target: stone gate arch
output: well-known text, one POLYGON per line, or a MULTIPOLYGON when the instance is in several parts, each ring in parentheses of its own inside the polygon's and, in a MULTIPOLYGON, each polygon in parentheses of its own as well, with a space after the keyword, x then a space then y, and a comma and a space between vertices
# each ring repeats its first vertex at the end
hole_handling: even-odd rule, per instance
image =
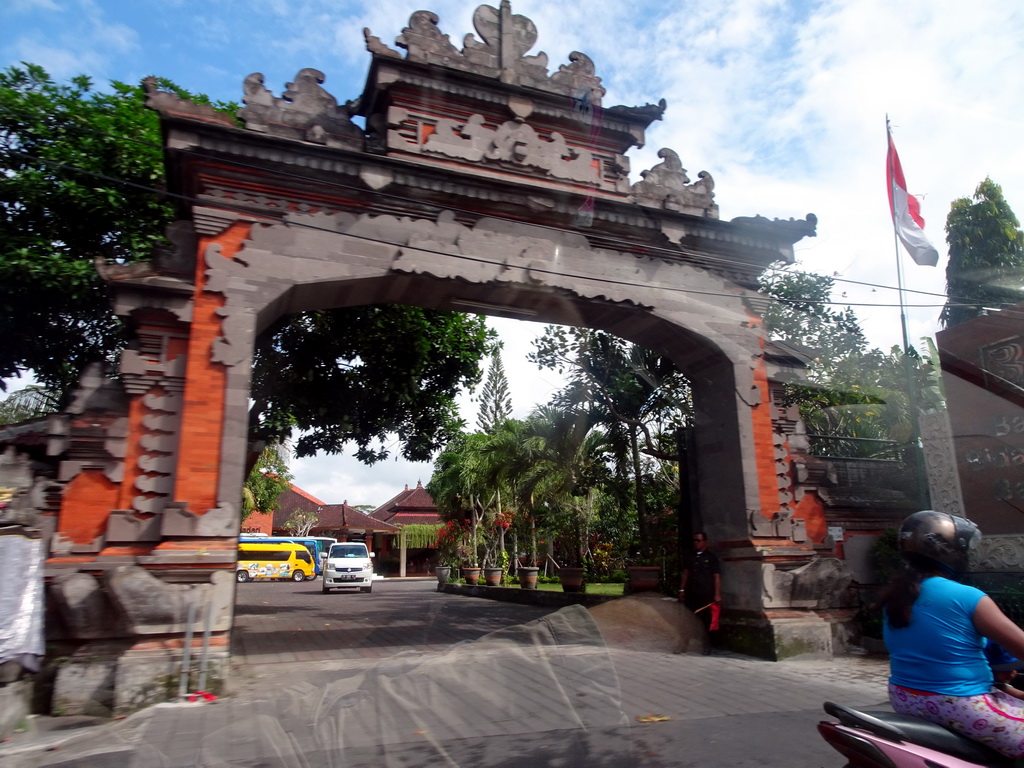
POLYGON ((793 260, 793 243, 814 233, 816 218, 769 221, 759 216, 721 222, 708 172, 691 181, 676 152, 662 148, 659 163, 630 183, 627 149, 644 144, 644 132, 666 105, 603 107, 604 90, 590 58, 576 51, 550 75, 545 54, 528 55, 537 31, 504 0, 499 8, 480 6, 462 50, 451 44, 433 13, 417 11, 396 41, 405 55, 365 32, 372 65, 360 98, 342 105, 323 88, 324 74, 303 69, 280 98, 264 88, 262 74, 244 79, 243 128, 211 110, 150 87, 148 104, 162 115, 170 189, 181 201, 182 219, 168 231, 175 248, 148 265, 102 269, 135 340, 121 358, 121 389, 87 376, 75 405, 51 422, 52 454, 60 457, 59 502, 41 509, 53 528, 47 571, 72 636, 109 644, 108 659, 118 678, 117 709, 125 712, 145 702, 142 682, 175 666, 186 621, 185 605, 201 590, 214 607, 213 644, 226 657, 233 599, 233 570, 247 437, 247 401, 254 338, 280 316, 298 311, 391 302, 598 328, 668 354, 692 381, 697 409, 696 456, 700 505, 708 532, 722 546, 729 624, 736 647, 771 658, 832 650, 827 594, 846 586, 836 561, 816 557, 825 542, 823 510, 804 462, 800 423, 776 395, 793 361, 764 341, 756 277, 772 262, 793 260), (99 628, 88 618, 100 609, 116 611, 123 626, 99 628))

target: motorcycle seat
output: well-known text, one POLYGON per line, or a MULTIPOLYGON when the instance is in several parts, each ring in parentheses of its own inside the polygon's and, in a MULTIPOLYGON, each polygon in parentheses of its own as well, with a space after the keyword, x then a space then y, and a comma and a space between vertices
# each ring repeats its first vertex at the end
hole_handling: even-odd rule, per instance
POLYGON ((824 706, 825 711, 838 719, 841 724, 866 730, 890 741, 903 741, 933 749, 970 762, 1000 767, 1014 765, 1014 759, 1007 757, 985 745, 937 724, 922 719, 884 711, 860 711, 827 701, 824 706))

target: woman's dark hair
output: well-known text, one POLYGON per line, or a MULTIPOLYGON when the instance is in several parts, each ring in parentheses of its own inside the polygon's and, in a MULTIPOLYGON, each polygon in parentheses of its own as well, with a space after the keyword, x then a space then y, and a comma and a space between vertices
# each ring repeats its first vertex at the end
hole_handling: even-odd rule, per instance
POLYGON ((903 558, 907 563, 893 579, 880 597, 879 605, 884 611, 888 625, 892 629, 906 628, 910 624, 913 606, 921 591, 921 583, 925 577, 936 572, 938 564, 928 558, 912 553, 903 552, 903 558))

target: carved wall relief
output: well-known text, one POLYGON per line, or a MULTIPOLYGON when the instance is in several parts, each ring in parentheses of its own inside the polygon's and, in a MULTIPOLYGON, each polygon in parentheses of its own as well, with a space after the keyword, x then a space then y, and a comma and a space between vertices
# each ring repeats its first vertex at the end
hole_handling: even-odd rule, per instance
MULTIPOLYGON (((495 166, 510 166, 522 172, 545 175, 557 179, 580 183, 598 185, 607 169, 629 168, 626 158, 608 153, 600 153, 587 148, 570 146, 562 134, 554 131, 544 136, 523 121, 507 121, 496 127, 489 126, 482 115, 476 114, 461 122, 448 118, 439 119, 413 113, 401 107, 390 107, 388 114, 388 145, 390 149, 398 149, 424 155, 439 155, 469 162, 495 166)), ((619 174, 613 173, 613 188, 619 174)))

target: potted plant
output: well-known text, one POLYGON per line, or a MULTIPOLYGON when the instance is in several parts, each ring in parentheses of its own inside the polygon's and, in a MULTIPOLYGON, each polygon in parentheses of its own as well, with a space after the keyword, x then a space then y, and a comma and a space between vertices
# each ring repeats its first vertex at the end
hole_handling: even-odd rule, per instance
POLYGON ((563 566, 558 568, 558 573, 562 588, 564 592, 578 593, 585 592, 585 567, 563 566))

